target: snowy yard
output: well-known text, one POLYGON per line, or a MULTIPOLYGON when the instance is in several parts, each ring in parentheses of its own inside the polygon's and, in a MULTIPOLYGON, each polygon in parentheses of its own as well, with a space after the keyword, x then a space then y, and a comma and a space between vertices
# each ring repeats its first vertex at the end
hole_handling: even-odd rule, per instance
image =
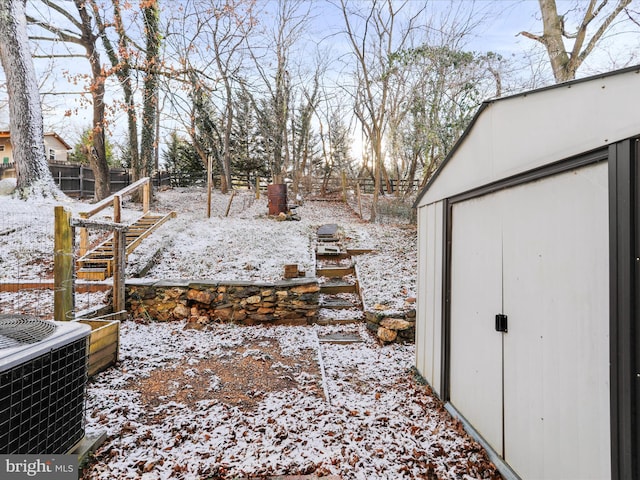
MULTIPOLYGON (((443 479, 500 478, 479 445, 470 439, 414 374, 414 345, 381 346, 363 325, 291 327, 244 327, 210 324, 200 331, 185 328, 183 323, 156 323, 134 318, 121 325, 120 363, 90 380, 87 399, 87 431, 106 430, 108 437, 82 476, 88 479, 144 478, 149 479, 261 478, 266 475, 304 474, 335 475, 344 479, 438 478, 443 479), (320 342, 324 335, 341 332, 358 335, 362 342, 345 345, 320 342)), ((375 250, 356 259, 365 307, 397 313, 415 307, 416 271, 416 226, 400 224, 371 224, 362 221, 343 203, 308 201, 297 209, 302 221, 279 222, 266 216, 266 198, 255 200, 251 193, 236 194, 227 217, 223 216, 230 197, 214 193, 211 219, 206 217, 205 189, 175 189, 157 193, 155 210, 177 212, 177 217, 165 224, 128 257, 127 275, 155 278, 180 278, 222 280, 281 280, 284 264, 296 263, 313 276, 315 231, 324 223, 337 223, 347 247, 375 250)), ((0 196, 4 211, 0 219, 0 282, 52 279, 53 202, 24 202, 0 196)), ((17 294, 0 291, 0 312, 22 312, 47 316, 52 309, 51 292, 31 290, 17 294)), ((104 294, 78 295, 77 310, 101 303, 104 294)), ((139 215, 139 205, 125 205, 125 222, 139 215)), ((75 213, 87 210, 87 204, 69 200, 66 205, 75 213)))
POLYGON ((174 478, 187 479, 255 477, 271 474, 334 474, 346 479, 434 478, 447 479, 500 478, 477 443, 470 440, 412 373, 414 349, 412 345, 379 346, 362 326, 322 327, 235 327, 231 325, 214 325, 203 331, 183 330, 183 324, 140 324, 128 321, 123 327, 120 365, 98 376, 89 386, 88 411, 89 429, 107 429, 109 437, 83 478, 174 478), (339 330, 360 334, 364 342, 350 345, 318 344, 318 335, 339 330))

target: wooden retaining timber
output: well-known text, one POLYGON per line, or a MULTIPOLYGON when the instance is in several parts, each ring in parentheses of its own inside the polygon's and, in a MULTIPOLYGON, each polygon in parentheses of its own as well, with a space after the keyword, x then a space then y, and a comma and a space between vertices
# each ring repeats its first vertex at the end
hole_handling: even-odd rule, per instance
MULTIPOLYGON (((0 282, 0 292, 10 292, 14 293, 24 290, 53 290, 56 288, 54 280, 45 280, 41 281, 16 281, 0 282)), ((77 293, 88 293, 103 292, 111 289, 112 287, 111 283, 79 282, 75 282, 75 289, 77 293)))
POLYGON ((346 253, 351 256, 364 254, 375 253, 375 249, 366 249, 362 248, 356 249, 346 248, 346 253))
POLYGON ((78 322, 88 325, 92 328, 89 338, 88 363, 88 376, 90 377, 112 365, 118 361, 119 349, 119 334, 120 322, 116 320, 86 319, 79 319, 78 322))
POLYGON ((347 267, 322 267, 316 269, 316 276, 335 277, 343 277, 347 275, 351 275, 355 274, 355 269, 352 265, 347 267))
POLYGON ((327 283, 321 284, 320 288, 320 292, 324 294, 354 293, 359 293, 359 285, 357 281, 353 282, 346 281, 339 279, 332 278, 327 283))

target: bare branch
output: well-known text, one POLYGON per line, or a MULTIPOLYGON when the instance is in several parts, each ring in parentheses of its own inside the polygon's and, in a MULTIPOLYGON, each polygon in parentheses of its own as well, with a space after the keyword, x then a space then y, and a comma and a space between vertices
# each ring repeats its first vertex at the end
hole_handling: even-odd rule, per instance
MULTIPOLYGON (((627 18, 637 26, 640 27, 640 23, 637 19, 632 16, 631 11, 630 9, 626 8, 624 9, 626 16, 627 14, 627 18)), ((637 15, 638 15, 638 12, 632 12, 637 15)))
POLYGON ((598 29, 592 36, 584 50, 579 55, 580 63, 589 55, 615 18, 631 3, 631 0, 619 0, 619 1, 616 7, 603 22, 598 29))
POLYGON ((77 28, 81 31, 81 23, 68 11, 50 0, 41 0, 41 2, 64 17, 77 28))
MULTIPOLYGON (((62 58, 86 58, 86 55, 78 54, 47 54, 45 55, 32 55, 32 58, 37 59, 41 59, 62 58)), ((30 39, 32 38, 31 36, 30 39)))
POLYGON ((33 40, 52 41, 63 41, 82 45, 80 36, 75 33, 68 30, 59 28, 46 22, 43 22, 33 17, 27 16, 27 21, 32 25, 37 26, 52 33, 58 37, 58 38, 35 36, 28 37, 33 40))
POLYGON ((515 35, 520 36, 521 35, 525 37, 539 42, 545 45, 545 41, 543 36, 533 34, 529 32, 525 31, 522 31, 515 35))

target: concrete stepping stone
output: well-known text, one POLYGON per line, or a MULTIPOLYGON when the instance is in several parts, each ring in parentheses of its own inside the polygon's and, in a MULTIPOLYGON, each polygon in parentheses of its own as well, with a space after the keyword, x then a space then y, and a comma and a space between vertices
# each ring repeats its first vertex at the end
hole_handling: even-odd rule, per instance
POLYGON ((358 305, 351 301, 346 299, 329 295, 323 295, 320 300, 319 304, 320 308, 335 309, 341 309, 358 308, 358 305))
POLYGON ((344 344, 361 343, 364 341, 360 335, 352 333, 331 333, 333 334, 318 335, 319 343, 344 344))

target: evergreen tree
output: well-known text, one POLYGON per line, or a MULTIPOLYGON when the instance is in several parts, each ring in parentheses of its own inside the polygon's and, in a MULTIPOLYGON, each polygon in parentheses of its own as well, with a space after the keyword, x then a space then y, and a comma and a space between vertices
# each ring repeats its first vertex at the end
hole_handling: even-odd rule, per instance
POLYGON ((261 139, 257 132, 257 123, 252 106, 251 100, 246 92, 239 92, 234 103, 234 123, 230 145, 231 153, 231 160, 232 171, 245 179, 249 187, 254 185, 256 177, 266 176, 268 173, 266 162, 266 156, 263 151, 261 139))
POLYGON ((350 151, 350 146, 352 142, 348 128, 344 123, 343 116, 339 111, 335 110, 332 114, 329 123, 329 140, 331 152, 330 154, 331 162, 336 169, 350 173, 353 166, 350 151))
MULTIPOLYGON (((88 127, 82 134, 79 140, 74 146, 73 151, 68 155, 68 159, 70 162, 84 165, 88 165, 90 163, 89 154, 93 145, 91 131, 91 127, 88 127)), ((113 147, 110 141, 105 137, 105 148, 107 164, 111 167, 118 167, 122 165, 114 158, 113 151, 113 147)))
POLYGON ((163 153, 162 157, 166 168, 172 180, 172 185, 177 186, 185 186, 190 185, 202 177, 205 172, 204 166, 194 146, 180 136, 174 130, 171 134, 167 149, 163 153))
POLYGON ((198 83, 196 78, 192 79, 194 88, 191 94, 192 104, 192 117, 191 134, 193 145, 200 158, 203 167, 205 170, 209 158, 213 158, 213 168, 212 175, 217 175, 223 171, 222 166, 222 137, 216 123, 222 123, 216 114, 210 94, 198 83))
POLYGON ((278 128, 277 121, 273 104, 268 99, 260 99, 254 106, 257 118, 255 141, 255 153, 263 158, 268 172, 271 177, 277 176, 282 174, 282 165, 281 161, 284 156, 282 150, 282 141, 278 139, 278 128), (276 150, 280 151, 276 154, 276 150))

